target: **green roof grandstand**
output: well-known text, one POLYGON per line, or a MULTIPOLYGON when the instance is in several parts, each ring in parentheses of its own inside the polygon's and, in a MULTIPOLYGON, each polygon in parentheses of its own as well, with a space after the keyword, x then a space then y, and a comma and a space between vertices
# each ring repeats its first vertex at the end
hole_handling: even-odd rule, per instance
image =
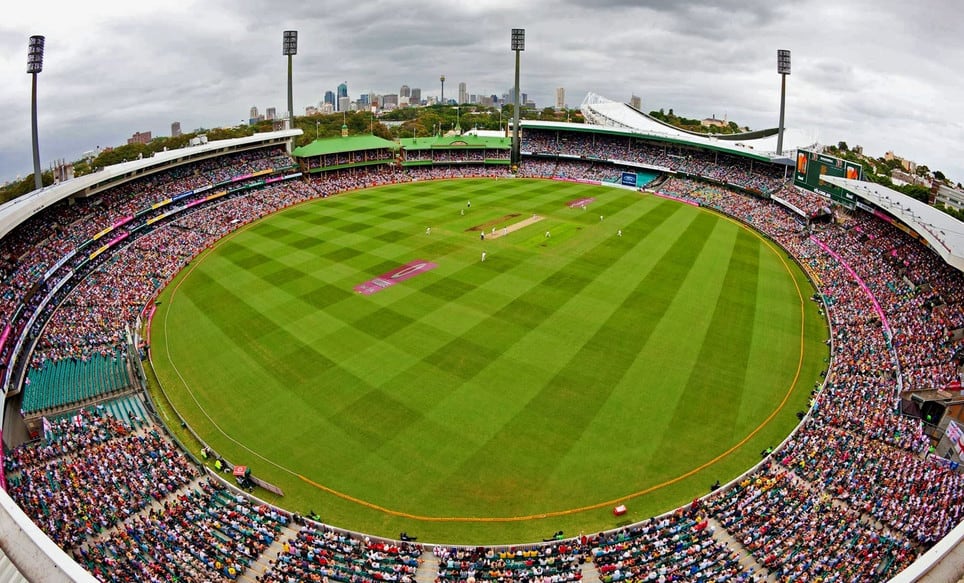
POLYGON ((502 149, 509 149, 511 145, 511 137, 487 137, 486 136, 468 135, 436 136, 400 139, 399 143, 404 150, 424 150, 436 148, 450 148, 454 149, 473 148, 502 149))
POLYGON ((394 142, 372 135, 359 135, 357 136, 335 137, 316 140, 304 146, 298 147, 292 151, 292 156, 299 158, 305 158, 309 157, 378 149, 397 149, 398 145, 394 142))

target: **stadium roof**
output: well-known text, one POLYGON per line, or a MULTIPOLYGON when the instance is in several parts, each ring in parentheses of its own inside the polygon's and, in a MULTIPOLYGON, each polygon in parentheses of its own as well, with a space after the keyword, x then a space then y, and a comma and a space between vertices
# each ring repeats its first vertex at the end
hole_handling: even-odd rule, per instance
MULTIPOLYGON (((778 161, 791 164, 797 148, 811 147, 817 143, 816 136, 800 130, 786 129, 784 135, 784 149, 782 155, 777 156, 776 151, 777 136, 774 130, 751 132, 742 135, 707 135, 688 132, 663 123, 624 103, 613 101, 590 92, 580 107, 587 122, 598 130, 600 126, 626 133, 645 135, 655 139, 693 145, 723 152, 770 161, 778 161)), ((531 122, 527 122, 525 126, 538 127, 531 122)), ((584 124, 566 124, 577 127, 584 124)))
POLYGON ((55 184, 8 201, 0 206, 0 238, 6 236, 11 230, 34 214, 55 203, 71 196, 87 197, 125 182, 157 172, 185 162, 199 160, 231 152, 262 147, 274 143, 281 144, 303 133, 301 129, 293 129, 272 132, 256 133, 250 136, 208 142, 200 145, 158 152, 149 157, 106 167, 97 172, 55 184))
POLYGON ((353 136, 333 137, 316 140, 293 150, 292 155, 296 157, 308 157, 364 150, 383 149, 383 148, 394 149, 398 147, 396 143, 374 135, 357 135, 353 136))
POLYGON ((887 187, 875 183, 824 175, 821 179, 844 189, 871 205, 881 208, 896 217, 920 235, 946 262, 960 271, 964 271, 964 223, 953 217, 925 203, 887 187))
POLYGON ((399 140, 402 147, 408 150, 416 150, 436 148, 446 148, 453 147, 457 148, 474 147, 481 148, 506 149, 511 148, 511 138, 499 136, 495 137, 464 134, 462 135, 421 137, 422 138, 404 138, 399 140))

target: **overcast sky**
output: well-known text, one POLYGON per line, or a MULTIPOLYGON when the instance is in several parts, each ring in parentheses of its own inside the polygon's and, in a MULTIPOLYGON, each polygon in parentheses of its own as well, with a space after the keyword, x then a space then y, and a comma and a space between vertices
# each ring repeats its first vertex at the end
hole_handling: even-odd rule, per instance
POLYGON ((286 109, 286 59, 281 54, 282 30, 299 30, 298 53, 294 60, 294 101, 297 115, 345 80, 353 99, 363 92, 397 93, 402 84, 421 88, 423 97, 439 94, 439 75, 446 74, 446 96, 456 97, 458 83, 465 81, 469 93, 502 95, 514 83, 510 28, 527 29, 520 86, 541 107, 554 105, 555 87, 565 87, 568 106, 576 108, 589 91, 623 102, 640 95, 644 110, 666 108, 689 117, 723 116, 755 129, 777 126, 780 99, 775 50, 792 49, 792 73, 788 79, 786 126, 805 130, 825 144, 863 144, 866 153, 879 156, 888 150, 945 172, 954 182, 964 182, 964 75, 964 19, 956 2, 916 1, 776 2, 769 0, 675 2, 651 0, 598 0, 590 3, 493 0, 350 1, 276 2, 268 0, 139 2, 65 1, 7 2, 0 24, 0 106, 4 130, 0 137, 0 182, 31 173, 30 76, 26 74, 26 45, 31 34, 46 35, 45 67, 39 77, 39 124, 41 163, 46 168, 55 157, 73 160, 95 147, 123 144, 137 130, 167 137, 172 121, 180 121, 183 129, 237 124, 247 119, 250 107, 286 109))

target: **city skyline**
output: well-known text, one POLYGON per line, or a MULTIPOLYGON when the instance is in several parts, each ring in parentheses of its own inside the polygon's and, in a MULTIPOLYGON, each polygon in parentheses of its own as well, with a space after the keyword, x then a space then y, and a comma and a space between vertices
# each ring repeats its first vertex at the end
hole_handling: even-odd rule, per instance
POLYGON ((121 144, 136 131, 166 136, 174 119, 187 128, 239 125, 252 104, 285 110, 286 62, 280 51, 283 30, 299 30, 298 54, 293 57, 295 114, 323 100, 325 92, 347 80, 355 95, 365 92, 395 93, 403 85, 421 89, 421 99, 440 95, 439 75, 447 75, 446 97, 457 97, 459 82, 465 82, 471 95, 504 94, 512 85, 511 28, 526 28, 526 49, 522 54, 522 86, 539 107, 554 106, 556 88, 564 87, 569 107, 576 107, 590 91, 624 103, 639 95, 643 110, 670 108, 687 117, 726 117, 756 129, 777 126, 779 87, 775 58, 777 48, 793 50, 793 66, 787 89, 787 127, 810 131, 823 145, 844 141, 878 157, 888 150, 942 171, 956 182, 964 180, 964 163, 955 152, 964 141, 964 124, 956 113, 964 82, 953 73, 964 52, 959 40, 964 26, 946 3, 925 0, 908 19, 903 3, 862 1, 832 6, 814 2, 786 5, 754 0, 735 6, 706 0, 682 4, 601 2, 589 6, 566 1, 553 11, 498 0, 482 5, 431 1, 417 6, 389 0, 348 6, 324 1, 279 12, 263 0, 191 2, 163 6, 108 2, 85 6, 56 0, 43 13, 18 5, 9 8, 0 27, 0 108, 8 129, 0 138, 0 182, 32 172, 29 147, 29 77, 26 73, 26 41, 33 33, 47 36, 44 71, 39 75, 38 100, 41 162, 45 169, 54 159, 77 159, 85 150, 121 144))

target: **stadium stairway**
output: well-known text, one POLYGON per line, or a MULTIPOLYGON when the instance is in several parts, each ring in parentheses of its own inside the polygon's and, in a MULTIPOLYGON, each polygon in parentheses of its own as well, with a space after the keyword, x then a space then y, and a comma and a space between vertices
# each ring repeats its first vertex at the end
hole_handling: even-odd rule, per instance
POLYGON ((767 574, 765 581, 775 583, 777 580, 775 575, 769 574, 768 570, 758 563, 751 553, 727 530, 717 521, 715 517, 711 516, 706 519, 713 530, 713 538, 720 542, 724 543, 730 549, 735 549, 740 558, 738 563, 746 569, 751 570, 756 574, 767 574))
POLYGON ((420 557, 420 563, 415 574, 415 579, 416 583, 434 583, 439 573, 439 562, 437 558, 430 548, 425 547, 420 557))
POLYGON ((189 482, 160 500, 154 500, 139 511, 120 521, 116 524, 105 529, 98 533, 91 535, 84 543, 85 546, 96 542, 102 542, 115 533, 124 531, 128 524, 132 522, 135 517, 141 517, 146 516, 153 511, 160 511, 164 508, 164 503, 181 494, 200 487, 199 486, 206 477, 202 475, 195 478, 189 482))
POLYGON ((125 396, 102 402, 97 405, 98 411, 110 412, 114 418, 131 426, 136 428, 143 427, 148 417, 142 400, 138 394, 130 394, 125 396))
POLYGON ((238 575, 235 581, 239 583, 256 583, 258 577, 268 570, 270 566, 269 561, 277 559, 283 550, 284 542, 293 540, 298 535, 298 529, 291 528, 291 522, 287 525, 282 527, 281 531, 275 538, 271 545, 255 559, 251 563, 248 568, 238 575))
POLYGON ((591 560, 584 561, 580 567, 581 573, 581 583, 602 583, 595 565, 591 560))

